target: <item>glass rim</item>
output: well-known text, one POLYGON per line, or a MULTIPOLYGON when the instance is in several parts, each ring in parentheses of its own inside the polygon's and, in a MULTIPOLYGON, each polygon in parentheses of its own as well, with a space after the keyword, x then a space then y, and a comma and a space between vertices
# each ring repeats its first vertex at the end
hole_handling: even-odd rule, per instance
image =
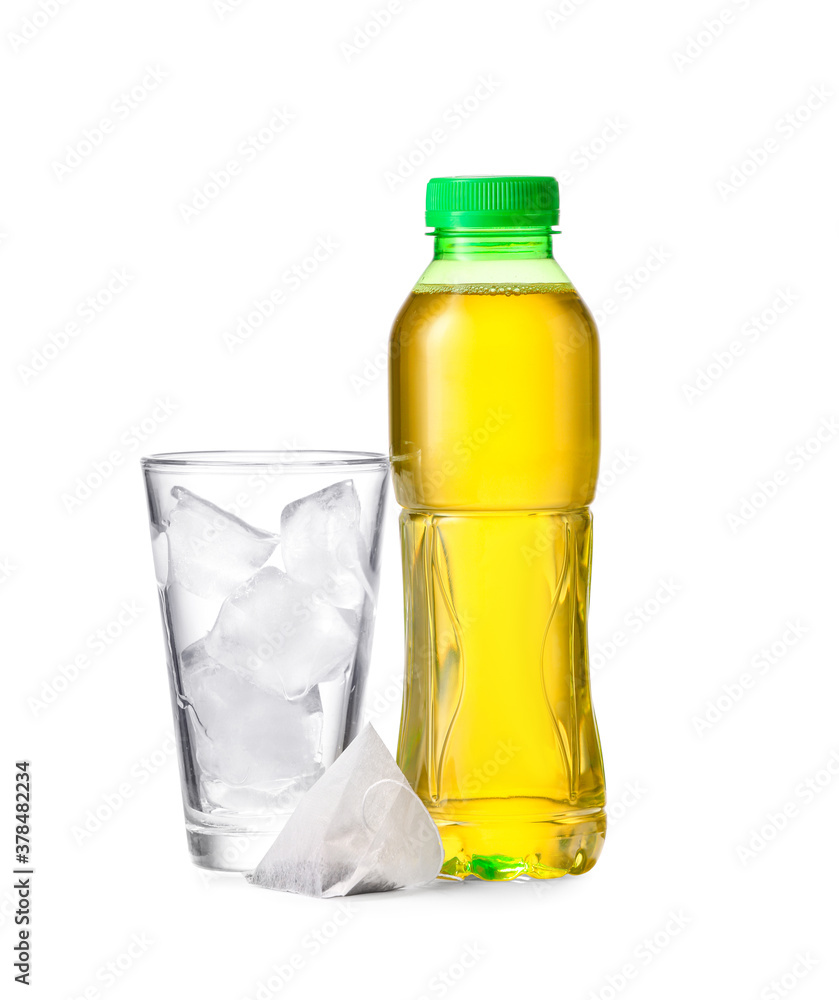
POLYGON ((188 451, 152 454, 141 458, 141 466, 148 471, 195 471, 240 472, 251 470, 271 471, 275 473, 349 468, 359 472, 388 468, 388 457, 382 453, 359 451, 304 449, 282 450, 218 450, 188 451))

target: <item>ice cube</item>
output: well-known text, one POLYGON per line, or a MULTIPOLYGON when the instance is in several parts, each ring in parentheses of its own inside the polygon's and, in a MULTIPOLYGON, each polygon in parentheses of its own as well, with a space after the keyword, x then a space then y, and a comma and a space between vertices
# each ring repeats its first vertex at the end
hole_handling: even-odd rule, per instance
POLYGON ((321 702, 317 689, 294 701, 288 701, 277 693, 260 688, 245 676, 218 663, 208 652, 203 639, 185 649, 180 658, 182 687, 196 742, 196 756, 204 779, 217 779, 231 786, 266 786, 319 771, 323 719, 321 702))
POLYGON ((366 548, 360 529, 360 503, 353 482, 346 480, 289 503, 281 514, 280 547, 285 568, 290 575, 324 592, 333 605, 357 611, 363 602, 365 593, 371 590, 368 580, 366 548))
POLYGON ((166 534, 169 542, 170 578, 178 582, 189 592, 204 598, 223 598, 248 578, 269 559, 279 541, 277 535, 258 529, 180 486, 174 486, 171 492, 178 502, 170 513, 166 534))
POLYGON ((206 640, 207 651, 221 664, 241 672, 258 685, 291 698, 299 698, 311 690, 315 685, 336 679, 347 669, 354 657, 358 640, 356 632, 348 623, 346 613, 335 608, 310 586, 292 578, 277 568, 269 566, 262 569, 229 596, 222 605, 217 620, 206 640))
POLYGON ((152 527, 152 551, 156 577, 158 584, 161 588, 166 586, 168 579, 169 560, 168 549, 168 541, 165 533, 159 531, 154 527, 152 527))
POLYGON ((248 879, 253 885, 321 897, 331 897, 398 888, 424 883, 438 876, 445 855, 436 825, 372 726, 368 725, 302 798, 298 806, 269 850, 248 879))

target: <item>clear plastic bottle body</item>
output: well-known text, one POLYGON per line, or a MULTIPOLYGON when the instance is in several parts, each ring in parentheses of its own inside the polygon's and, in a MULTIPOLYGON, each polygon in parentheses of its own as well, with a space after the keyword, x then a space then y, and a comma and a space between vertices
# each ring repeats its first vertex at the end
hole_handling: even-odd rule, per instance
POLYGON ((396 495, 400 504, 406 623, 406 676, 398 756, 401 767, 437 821, 446 849, 445 874, 499 879, 522 874, 549 877, 589 870, 600 852, 605 831, 605 790, 599 740, 590 698, 586 627, 591 559, 591 513, 599 459, 598 339, 590 314, 552 256, 550 231, 437 232, 434 258, 394 322, 390 351, 391 458, 396 495))

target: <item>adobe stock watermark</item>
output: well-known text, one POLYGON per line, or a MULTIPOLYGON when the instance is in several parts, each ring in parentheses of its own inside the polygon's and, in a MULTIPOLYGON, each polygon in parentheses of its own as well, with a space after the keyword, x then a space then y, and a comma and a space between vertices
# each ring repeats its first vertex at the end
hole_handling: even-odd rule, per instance
POLYGON ((175 759, 176 743, 174 736, 168 735, 160 744, 136 760, 130 767, 126 778, 102 794, 97 802, 87 809, 81 821, 71 826, 70 832, 77 847, 82 848, 134 799, 138 791, 147 785, 150 780, 175 759))
POLYGON ((403 675, 401 670, 398 675, 393 676, 386 685, 385 685, 368 699, 364 712, 364 718, 365 724, 378 719, 401 704, 403 696, 403 675))
POLYGON ((14 918, 18 897, 14 895, 11 891, 7 891, 0 901, 0 930, 4 927, 8 921, 14 922, 14 918))
MULTIPOLYGON (((530 544, 521 546, 520 550, 526 565, 531 566, 536 559, 555 549, 556 538, 561 535, 565 535, 569 521, 564 517, 549 517, 543 519, 539 529, 533 537, 530 544)), ((601 499, 611 491, 617 483, 637 463, 637 458, 628 449, 622 448, 615 452, 598 477, 597 497, 601 499)))
POLYGON ((588 0, 562 0, 554 7, 546 9, 545 14, 546 19, 552 30, 556 30, 557 27, 566 23, 588 0))
MULTIPOLYGON (((258 837, 240 834, 235 836, 229 834, 225 838, 225 846, 220 852, 221 859, 232 869, 242 858, 247 856, 257 841, 258 837)), ((208 870, 196 866, 193 873, 198 876, 204 888, 209 890, 221 884, 228 885, 227 873, 208 870)))
POLYGON ((341 245, 332 237, 317 237, 311 251, 283 271, 277 283, 260 295, 252 299, 246 308, 234 319, 231 327, 222 332, 221 339, 228 352, 232 354, 249 341, 283 306, 291 296, 298 292, 321 267, 324 263, 332 258, 341 245))
MULTIPOLYGON (((388 682, 366 700, 364 715, 365 723, 373 721, 401 706, 404 693, 404 684, 403 671, 401 670, 392 676, 388 682)), ((444 648, 451 649, 454 645, 459 648, 463 636, 479 619, 461 610, 456 615, 457 629, 453 626, 440 629, 435 633, 435 643, 438 649, 444 648)))
POLYGON ((181 218, 186 224, 190 224, 222 196, 257 158, 271 148, 279 137, 283 135, 297 116, 284 106, 273 106, 270 115, 263 124, 251 132, 236 145, 233 155, 229 156, 223 164, 210 171, 205 178, 193 187, 189 197, 179 202, 177 208, 181 218))
POLYGON ((61 157, 52 158, 51 168, 55 177, 61 182, 67 179, 84 163, 134 114, 161 85, 169 76, 169 71, 155 63, 144 68, 143 74, 137 82, 125 89, 109 104, 108 113, 101 116, 96 123, 83 129, 81 135, 74 141, 66 145, 61 157))
POLYGON ((672 56, 675 67, 680 74, 692 65, 716 43, 738 19, 738 14, 751 8, 755 0, 733 0, 730 5, 722 8, 711 16, 704 19, 699 27, 686 39, 681 48, 674 51, 672 56))
POLYGON ((507 768, 521 751, 520 747, 508 739, 497 743, 496 748, 491 757, 462 775, 458 775, 459 785, 471 796, 477 796, 481 789, 493 782, 495 778, 507 768))
POLYGON ((789 287, 783 288, 774 289, 774 298, 757 313, 753 313, 741 327, 737 338, 733 338, 723 349, 714 352, 710 361, 695 370, 695 378, 691 381, 682 383, 681 390, 683 398, 689 405, 693 405, 747 354, 752 346, 758 343, 764 334, 773 328, 778 322, 799 300, 800 296, 789 287))
POLYGON ((561 168, 556 174, 558 182, 563 189, 572 185, 579 177, 591 168, 616 141, 628 131, 629 125, 619 115, 608 117, 600 129, 589 139, 575 148, 567 159, 568 165, 561 168))
POLYGON ((639 460, 637 456, 626 447, 617 449, 606 462, 602 462, 598 478, 596 497, 601 499, 612 491, 616 485, 629 471, 635 467, 639 460))
POLYGON ((669 911, 663 924, 634 947, 630 957, 614 972, 606 976, 599 987, 589 991, 586 1000, 613 1000, 626 990, 662 953, 666 951, 691 923, 692 917, 682 908, 669 911))
POLYGON ((137 621, 146 611, 134 599, 122 600, 117 612, 109 617, 104 623, 86 635, 81 644, 81 649, 58 666, 48 677, 41 681, 38 692, 27 699, 27 705, 32 715, 36 718, 59 700, 99 658, 111 648, 137 621))
POLYGON ((349 376, 350 382, 357 396, 368 389, 387 371, 390 361, 397 358, 409 349, 417 330, 443 313, 447 307, 440 296, 429 294, 417 294, 414 301, 411 316, 412 320, 411 333, 401 329, 397 337, 388 339, 376 350, 365 358, 360 369, 349 376))
MULTIPOLYGON (((599 326, 616 315, 620 309, 645 287, 673 258, 673 252, 663 246, 650 246, 646 252, 644 260, 617 279, 609 293, 591 313, 599 326)), ((567 354, 581 345, 572 338, 561 352, 567 354)), ((576 339, 582 341, 582 335, 578 334, 576 339)))
MULTIPOLYGON (((445 627, 438 627, 435 635, 438 649, 449 649, 455 647, 462 650, 462 642, 464 634, 475 624, 479 621, 479 618, 461 610, 449 618, 445 627)), ((435 622, 439 625, 440 618, 435 618, 435 622)))
POLYGON ((308 930, 301 939, 297 948, 285 960, 272 965, 267 974, 251 988, 241 1000, 268 1000, 284 991, 287 986, 328 947, 333 940, 341 934, 358 912, 358 904, 348 899, 342 899, 333 909, 330 916, 321 924, 308 930))
POLYGON ((407 181, 432 157, 439 147, 470 120, 500 88, 501 84, 492 74, 484 74, 466 95, 446 108, 442 114, 440 123, 432 128, 427 134, 416 139, 408 150, 400 154, 392 168, 384 172, 383 178, 390 192, 395 191, 407 181))
POLYGON ((827 103, 835 95, 826 83, 811 86, 807 94, 794 108, 774 121, 772 133, 757 144, 749 147, 741 158, 729 167, 725 176, 715 181, 715 188, 724 203, 744 188, 790 140, 796 137, 799 133, 827 103))
POLYGON ((142 447, 173 414, 179 410, 179 404, 167 397, 155 397, 152 408, 144 415, 128 427, 119 435, 116 446, 91 464, 89 469, 77 477, 71 489, 60 493, 60 499, 66 513, 73 514, 83 505, 124 466, 128 457, 140 451, 142 447))
POLYGON ((717 696, 705 702, 702 712, 694 714, 691 721, 695 732, 699 737, 703 737, 719 725, 737 705, 742 703, 750 691, 778 665, 809 631, 809 627, 802 624, 800 618, 786 621, 784 631, 768 645, 763 647, 751 657, 748 669, 740 673, 736 680, 728 681, 717 696))
MULTIPOLYGON (((243 485, 237 484, 234 492, 229 493, 227 502, 217 504, 228 513, 246 520, 246 512, 256 499, 268 490, 287 482, 288 464, 278 461, 249 476, 243 485)), ((277 440, 275 447, 278 452, 308 450, 309 444, 294 437, 277 440)))
POLYGON ((463 473, 471 463, 473 459, 514 417, 499 405, 488 409, 481 424, 459 437, 452 447, 450 453, 439 461, 435 469, 422 469, 418 478, 422 496, 438 490, 446 481, 463 473))
POLYGON ((746 495, 740 497, 735 510, 726 513, 726 522, 734 535, 753 520, 795 479, 800 473, 834 441, 839 431, 839 418, 831 416, 821 417, 820 422, 814 433, 788 451, 784 457, 783 464, 765 478, 756 481, 752 490, 746 495))
POLYGON ((611 791, 606 809, 608 821, 610 827, 623 820, 648 794, 649 789, 639 781, 630 781, 625 783, 617 794, 611 791))
MULTIPOLYGON (((271 625, 264 625, 253 633, 247 640, 247 655, 243 657, 241 665, 257 676, 260 670, 271 667, 290 639, 299 634, 301 629, 311 629, 310 623, 318 608, 334 608, 334 602, 329 596, 344 585, 345 581, 336 575, 331 573, 326 576, 325 582, 313 590, 305 598, 301 598, 294 603, 293 621, 283 621, 270 631, 271 625)), ((370 592, 369 581, 364 579, 364 589, 370 592)), ((289 684, 295 684, 295 677, 290 677, 289 684)), ((288 697, 295 697, 289 690, 288 697)), ((302 693, 302 689, 296 692, 297 696, 302 693)))
POLYGON ((416 1000, 428 1000, 432 997, 442 997, 457 987, 468 974, 477 967, 479 961, 488 955, 488 949, 475 941, 464 946, 459 955, 443 969, 433 975, 427 982, 426 991, 418 996, 416 1000))
POLYGON ((0 587, 7 583, 18 571, 18 566, 13 563, 10 557, 0 557, 0 587))
POLYGON ((136 278, 125 267, 111 268, 108 279, 94 291, 78 302, 74 310, 73 317, 57 330, 50 331, 38 346, 34 348, 27 364, 21 363, 17 365, 17 373, 23 385, 28 386, 37 378, 79 338, 124 292, 136 278))
POLYGON ((644 601, 633 606, 624 616, 622 626, 612 632, 608 638, 595 642, 590 654, 590 667, 593 672, 600 671, 616 658, 619 652, 628 645, 633 637, 641 633, 651 622, 655 620, 683 589, 683 585, 671 577, 665 578, 661 577, 656 588, 644 601))
MULTIPOLYGON (((601 499, 611 491, 619 481, 624 476, 634 467, 638 460, 628 449, 622 448, 613 454, 607 464, 602 468, 598 478, 597 497, 601 499)), ((535 536, 531 545, 522 546, 521 551, 527 566, 531 566, 534 560, 552 550, 557 536, 565 533, 567 522, 564 518, 551 518, 535 536)))
POLYGON ((96 970, 87 986, 72 993, 70 1000, 100 1000, 104 992, 121 983, 136 965, 149 951, 154 944, 147 932, 134 933, 118 953, 105 962, 96 970))
POLYGON ((743 866, 757 859, 802 813, 804 808, 818 799, 834 782, 835 777, 839 774, 839 751, 833 749, 822 766, 797 783, 792 794, 779 807, 766 813, 761 823, 750 831, 745 841, 737 846, 736 855, 743 866))
POLYGON ((820 959, 809 951, 799 952, 794 955, 792 964, 781 974, 772 980, 763 987, 759 995, 760 1000, 784 1000, 792 994, 802 982, 819 965, 820 959))
POLYGON ((342 40, 339 46, 345 62, 349 63, 369 48, 372 43, 378 39, 411 4, 414 0, 389 0, 385 4, 370 10, 368 17, 362 22, 355 25, 350 34, 348 39, 342 40))
POLYGON ((249 1, 247 0, 213 0, 213 8, 219 19, 224 20, 228 15, 237 11, 249 1))
POLYGON ((387 345, 365 359, 360 370, 350 374, 349 379, 356 395, 360 395, 378 381, 381 375, 385 373, 394 350, 389 342, 387 345))
POLYGON ((40 35, 45 28, 68 6, 71 0, 41 0, 21 20, 16 30, 7 33, 7 39, 13 51, 17 52, 25 48, 40 35))

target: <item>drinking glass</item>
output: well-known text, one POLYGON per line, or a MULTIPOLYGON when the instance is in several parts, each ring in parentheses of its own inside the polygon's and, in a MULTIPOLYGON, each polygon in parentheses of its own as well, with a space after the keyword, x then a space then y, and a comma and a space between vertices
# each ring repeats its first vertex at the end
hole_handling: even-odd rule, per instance
POLYGON ((370 654, 379 572, 381 527, 388 465, 385 455, 361 452, 319 451, 249 452, 166 453, 143 458, 154 557, 163 623, 189 851, 196 865, 214 870, 247 871, 258 863, 301 797, 356 735, 370 654))

